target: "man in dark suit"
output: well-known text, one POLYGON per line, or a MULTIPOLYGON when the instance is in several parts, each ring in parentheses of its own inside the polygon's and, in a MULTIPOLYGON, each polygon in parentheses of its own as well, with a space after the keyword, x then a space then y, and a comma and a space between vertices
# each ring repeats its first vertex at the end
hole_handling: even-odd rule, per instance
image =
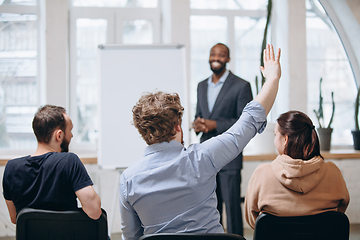
MULTIPOLYGON (((224 132, 233 125, 240 116, 245 105, 253 99, 250 83, 236 76, 226 69, 226 65, 230 60, 230 52, 227 46, 220 42, 211 48, 210 52, 209 61, 210 67, 213 73, 209 78, 202 81, 198 84, 197 95, 197 107, 193 128, 197 134, 202 132, 200 142, 203 142, 224 132)), ((242 220, 240 191, 242 162, 242 154, 240 153, 236 158, 223 168, 218 174, 216 178, 217 182, 217 187, 216 191, 218 202, 218 209, 221 215, 222 211, 223 202, 225 203, 227 219, 227 232, 236 234, 243 235, 243 224, 242 220)))

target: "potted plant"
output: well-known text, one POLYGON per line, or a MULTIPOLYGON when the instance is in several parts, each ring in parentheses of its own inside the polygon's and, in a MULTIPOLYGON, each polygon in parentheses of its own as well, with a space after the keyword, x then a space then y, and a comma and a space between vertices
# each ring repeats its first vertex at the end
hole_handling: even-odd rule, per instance
POLYGON ((331 126, 333 120, 335 109, 334 94, 335 93, 331 92, 332 104, 332 112, 330 120, 326 128, 325 125, 323 110, 323 100, 321 87, 322 83, 322 78, 320 79, 319 88, 319 107, 318 111, 314 110, 313 110, 317 118, 319 126, 317 129, 319 135, 320 145, 320 150, 327 151, 331 150, 330 149, 331 143, 331 136, 333 129, 331 126))
POLYGON ((359 108, 360 92, 360 87, 359 87, 356 98, 355 103, 355 129, 356 130, 352 131, 354 145, 354 149, 356 150, 360 150, 360 138, 359 121, 358 116, 359 112, 359 108))

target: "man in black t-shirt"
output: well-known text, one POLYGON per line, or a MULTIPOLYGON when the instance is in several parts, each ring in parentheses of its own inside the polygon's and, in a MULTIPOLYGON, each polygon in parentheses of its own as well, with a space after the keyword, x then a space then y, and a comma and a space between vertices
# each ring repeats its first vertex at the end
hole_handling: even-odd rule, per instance
POLYGON ((92 219, 98 219, 101 214, 101 203, 100 198, 93 188, 93 184, 84 166, 76 154, 68 152, 68 146, 73 136, 71 131, 73 127, 72 121, 63 107, 47 105, 40 108, 34 117, 32 125, 38 142, 38 146, 36 152, 32 155, 10 160, 6 165, 3 177, 3 193, 9 212, 12 223, 16 224, 16 215, 22 208, 27 207, 50 210, 72 210, 77 209, 77 203, 76 198, 78 198, 85 213, 92 219))

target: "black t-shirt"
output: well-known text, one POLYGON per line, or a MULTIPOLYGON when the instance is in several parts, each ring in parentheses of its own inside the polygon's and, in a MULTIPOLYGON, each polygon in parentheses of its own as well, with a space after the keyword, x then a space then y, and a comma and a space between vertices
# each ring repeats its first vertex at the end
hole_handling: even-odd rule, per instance
POLYGON ((8 161, 4 171, 3 180, 3 194, 5 199, 13 201, 18 213, 22 208, 27 207, 50 210, 77 210, 76 191, 93 184, 84 166, 76 154, 70 153, 63 153, 51 152, 40 156, 28 156, 8 161))

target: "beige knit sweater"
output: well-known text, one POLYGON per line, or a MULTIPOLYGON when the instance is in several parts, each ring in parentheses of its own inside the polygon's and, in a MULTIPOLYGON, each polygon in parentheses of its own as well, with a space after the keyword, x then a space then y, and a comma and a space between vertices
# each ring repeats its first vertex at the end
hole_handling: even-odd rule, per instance
POLYGON ((249 225, 254 228, 256 219, 262 211, 278 216, 294 216, 311 215, 327 211, 338 211, 345 212, 350 200, 346 184, 340 171, 336 165, 332 162, 326 162, 318 156, 307 161, 299 159, 293 159, 286 155, 280 155, 272 162, 259 165, 254 172, 249 182, 245 199, 245 218, 249 225))

